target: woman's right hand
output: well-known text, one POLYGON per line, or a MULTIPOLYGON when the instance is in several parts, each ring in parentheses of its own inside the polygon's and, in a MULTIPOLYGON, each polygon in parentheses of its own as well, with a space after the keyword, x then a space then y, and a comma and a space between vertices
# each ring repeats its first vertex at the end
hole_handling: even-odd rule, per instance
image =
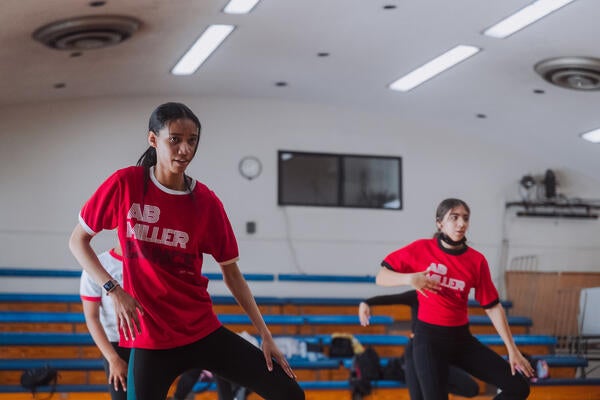
POLYGON ((370 308, 368 304, 364 302, 359 303, 359 308, 358 313, 360 322, 362 326, 368 327, 371 314, 370 312, 370 308))
POLYGON ((441 289, 439 282, 434 280, 429 277, 429 271, 427 270, 425 271, 419 272, 411 274, 410 280, 411 286, 412 286, 425 297, 428 297, 426 292, 437 292, 441 289))
POLYGON ((131 340, 135 339, 136 335, 141 332, 140 315, 143 315, 143 309, 139 303, 119 286, 118 286, 109 294, 112 298, 119 328, 124 336, 125 340, 131 340))
POLYGON ((115 391, 119 391, 119 386, 122 387, 123 391, 127 391, 127 387, 126 382, 128 371, 128 364, 118 356, 115 359, 109 362, 109 377, 108 381, 110 385, 113 385, 115 391))

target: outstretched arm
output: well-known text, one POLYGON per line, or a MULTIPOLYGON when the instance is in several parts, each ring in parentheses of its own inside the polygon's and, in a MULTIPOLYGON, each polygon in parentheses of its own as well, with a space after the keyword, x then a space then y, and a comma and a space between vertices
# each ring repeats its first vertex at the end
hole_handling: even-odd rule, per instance
POLYGON ((236 262, 221 266, 224 281, 227 286, 238 303, 244 310, 252 322, 262 339, 262 348, 269 371, 273 369, 272 358, 275 358, 289 376, 295 379, 296 377, 285 357, 277 347, 266 325, 250 289, 236 262))
MULTIPOLYGON (((100 286, 113 278, 104 268, 93 250, 90 243, 93 236, 89 235, 79 224, 74 228, 69 241, 69 246, 72 253, 82 267, 92 278, 100 286)), ((110 295, 113 301, 114 306, 119 325, 126 339, 131 338, 135 338, 136 332, 141 332, 141 327, 138 312, 142 311, 141 305, 118 285, 115 289, 111 291, 110 295)))
POLYGON ((362 326, 368 326, 371 314, 370 307, 376 305, 409 305, 412 311, 413 307, 418 307, 418 302, 417 295, 415 290, 411 290, 397 294, 377 296, 366 299, 360 303, 358 313, 360 322, 362 326))
POLYGON ((428 277, 428 270, 414 273, 402 273, 393 271, 385 267, 381 267, 376 277, 376 284, 380 286, 400 286, 409 285, 413 287, 418 291, 425 296, 427 296, 426 291, 430 291, 435 292, 440 290, 440 286, 438 282, 433 280, 428 277))
POLYGON ((514 376, 516 370, 522 372, 526 377, 534 377, 534 372, 533 368, 529 362, 521 353, 518 349, 515 343, 509 327, 505 312, 501 304, 499 303, 494 306, 485 310, 488 316, 492 322, 496 330, 502 339, 507 349, 511 371, 514 376))
POLYGON ((128 370, 127 362, 119 356, 110 342, 100 322, 99 314, 100 302, 82 300, 85 321, 91 336, 104 357, 109 362, 109 375, 108 380, 114 387, 115 391, 118 391, 120 385, 125 392, 127 389, 126 381, 128 370))
POLYGON ((415 290, 410 290, 405 292, 396 294, 375 296, 363 301, 370 306, 383 305, 405 305, 412 306, 417 300, 417 295, 415 290))

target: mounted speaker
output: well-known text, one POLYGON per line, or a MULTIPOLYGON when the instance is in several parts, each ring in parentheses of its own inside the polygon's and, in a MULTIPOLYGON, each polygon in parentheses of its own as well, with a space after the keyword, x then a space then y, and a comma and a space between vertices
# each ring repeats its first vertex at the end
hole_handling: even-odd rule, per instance
POLYGON ((556 178, 554 173, 552 170, 548 169, 545 174, 544 181, 543 180, 545 191, 545 197, 549 199, 556 197, 556 178))

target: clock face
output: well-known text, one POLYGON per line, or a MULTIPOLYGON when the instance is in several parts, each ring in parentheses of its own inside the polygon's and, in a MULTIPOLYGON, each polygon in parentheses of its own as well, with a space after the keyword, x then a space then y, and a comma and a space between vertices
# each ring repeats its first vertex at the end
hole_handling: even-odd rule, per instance
POLYGON ((262 170, 262 165, 259 159, 253 156, 249 156, 242 158, 239 164, 239 170, 242 176, 250 180, 251 180, 259 176, 262 170))

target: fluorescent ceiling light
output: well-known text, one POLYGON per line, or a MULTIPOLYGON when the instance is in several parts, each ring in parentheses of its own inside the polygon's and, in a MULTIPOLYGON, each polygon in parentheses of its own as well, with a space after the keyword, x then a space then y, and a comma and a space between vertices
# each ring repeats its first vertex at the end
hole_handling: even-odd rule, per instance
POLYGON ((212 53, 225 39, 234 29, 236 27, 232 25, 210 25, 178 62, 170 72, 174 75, 188 75, 193 74, 212 53))
POLYGON ((459 45, 399 79, 389 85, 389 89, 406 92, 414 88, 444 71, 449 68, 472 56, 480 51, 478 47, 463 45, 459 45))
POLYGON ((230 0, 223 10, 223 12, 231 14, 245 14, 250 12, 260 0, 230 0))
POLYGON ((592 131, 584 133, 580 136, 584 139, 593 143, 600 143, 600 128, 599 128, 592 131))
POLYGON ((570 3, 575 0, 537 0, 514 14, 506 18, 483 32, 485 35, 497 38, 505 38, 522 29, 528 25, 533 23, 554 11, 570 3))

